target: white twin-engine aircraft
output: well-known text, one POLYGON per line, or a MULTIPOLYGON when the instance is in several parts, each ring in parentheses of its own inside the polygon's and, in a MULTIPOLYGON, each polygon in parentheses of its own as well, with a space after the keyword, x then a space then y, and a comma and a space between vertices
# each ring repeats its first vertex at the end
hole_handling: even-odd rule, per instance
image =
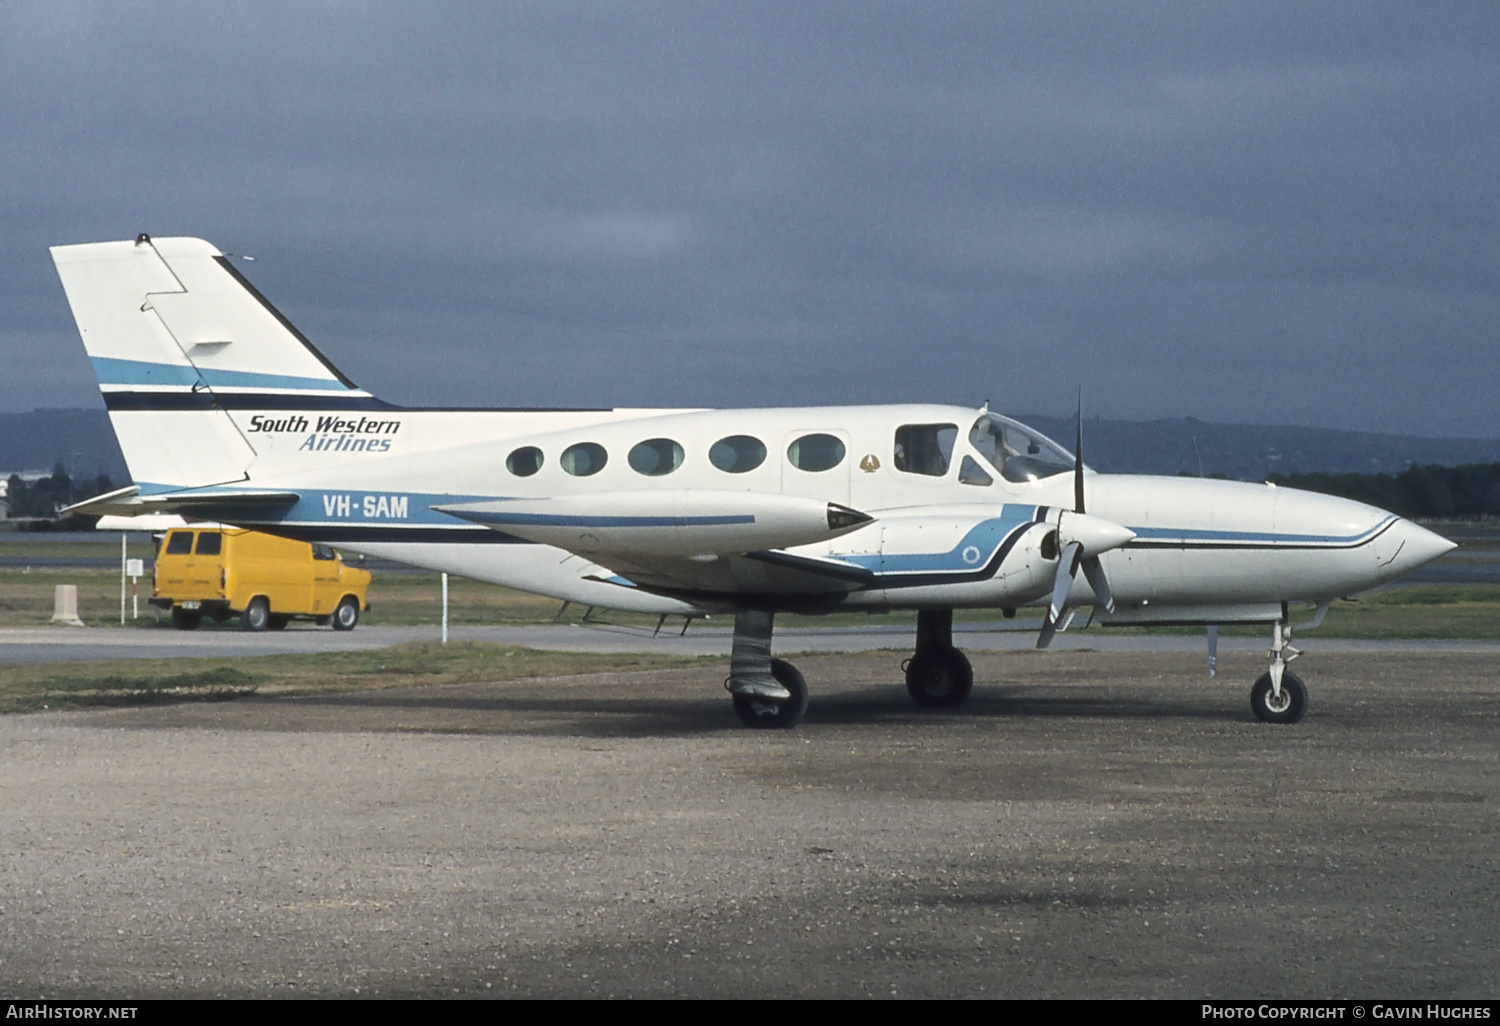
POLYGON ((922 706, 957 706, 972 688, 971 666, 952 641, 952 610, 1047 604, 1039 648, 1086 606, 1092 622, 1106 624, 1267 624, 1273 630, 1270 666, 1252 688, 1252 708, 1263 721, 1294 723, 1306 710, 1306 687, 1290 671, 1289 604, 1312 603, 1317 623, 1331 600, 1386 583, 1450 550, 1452 543, 1406 520, 1363 504, 1274 486, 1196 479, 1096 474, 1050 439, 988 409, 922 405, 725 410, 408 409, 380 401, 348 380, 206 241, 141 235, 133 241, 54 247, 54 259, 135 484, 74 508, 100 514, 174 513, 248 527, 598 607, 666 614, 734 613, 735 623, 728 687, 741 720, 754 727, 790 727, 805 713, 807 686, 795 667, 771 656, 772 621, 778 611, 917 610, 915 654, 905 666, 908 692, 922 706))

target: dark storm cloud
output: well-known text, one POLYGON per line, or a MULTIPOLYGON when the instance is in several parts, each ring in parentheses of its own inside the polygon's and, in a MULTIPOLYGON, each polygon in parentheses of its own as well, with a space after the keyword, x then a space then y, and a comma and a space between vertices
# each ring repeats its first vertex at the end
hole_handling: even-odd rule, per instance
POLYGON ((361 384, 401 402, 666 405, 989 399, 1012 410, 1065 410, 1080 383, 1094 411, 1123 418, 1175 415, 1439 433, 1496 434, 1500 113, 1500 17, 1491 5, 876 5, 45 5, 0 8, 0 112, 7 127, 0 408, 98 402, 44 247, 51 243, 190 233, 258 258, 245 272, 361 384))

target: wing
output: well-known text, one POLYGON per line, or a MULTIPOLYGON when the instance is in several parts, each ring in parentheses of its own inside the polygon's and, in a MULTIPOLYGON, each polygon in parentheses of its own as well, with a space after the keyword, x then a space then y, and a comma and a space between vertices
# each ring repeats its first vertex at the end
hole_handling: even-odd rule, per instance
POLYGON ((753 594, 792 596, 840 595, 861 587, 870 574, 836 561, 787 557, 781 549, 824 541, 853 532, 873 522, 871 516, 835 503, 780 494, 700 490, 603 492, 535 499, 509 499, 437 506, 433 509, 515 536, 564 549, 609 571, 590 575, 593 579, 687 598, 753 594))

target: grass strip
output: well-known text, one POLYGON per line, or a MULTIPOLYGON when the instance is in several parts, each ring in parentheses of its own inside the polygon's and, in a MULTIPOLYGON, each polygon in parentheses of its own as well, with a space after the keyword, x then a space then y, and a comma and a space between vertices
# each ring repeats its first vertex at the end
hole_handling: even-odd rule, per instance
POLYGON ((435 642, 412 642, 388 648, 349 652, 229 658, 117 660, 106 661, 0 664, 0 713, 97 706, 124 706, 196 701, 223 701, 255 695, 293 695, 621 672, 723 662, 723 657, 688 657, 648 654, 551 652, 497 644, 457 642, 445 646, 435 642))

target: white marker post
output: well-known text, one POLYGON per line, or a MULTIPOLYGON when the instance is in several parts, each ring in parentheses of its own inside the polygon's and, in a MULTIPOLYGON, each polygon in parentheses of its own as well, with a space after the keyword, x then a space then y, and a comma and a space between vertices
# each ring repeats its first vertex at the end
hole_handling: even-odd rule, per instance
POLYGON ((441 642, 445 646, 448 641, 448 616, 449 606, 448 573, 444 571, 441 575, 442 585, 442 609, 441 642))
POLYGON ((127 533, 121 532, 121 580, 120 603, 120 623, 123 628, 126 624, 126 588, 127 566, 127 533))
POLYGON ((144 560, 139 558, 132 558, 127 560, 127 572, 130 579, 131 593, 132 619, 138 619, 139 615, 138 602, 138 579, 144 575, 144 560))

